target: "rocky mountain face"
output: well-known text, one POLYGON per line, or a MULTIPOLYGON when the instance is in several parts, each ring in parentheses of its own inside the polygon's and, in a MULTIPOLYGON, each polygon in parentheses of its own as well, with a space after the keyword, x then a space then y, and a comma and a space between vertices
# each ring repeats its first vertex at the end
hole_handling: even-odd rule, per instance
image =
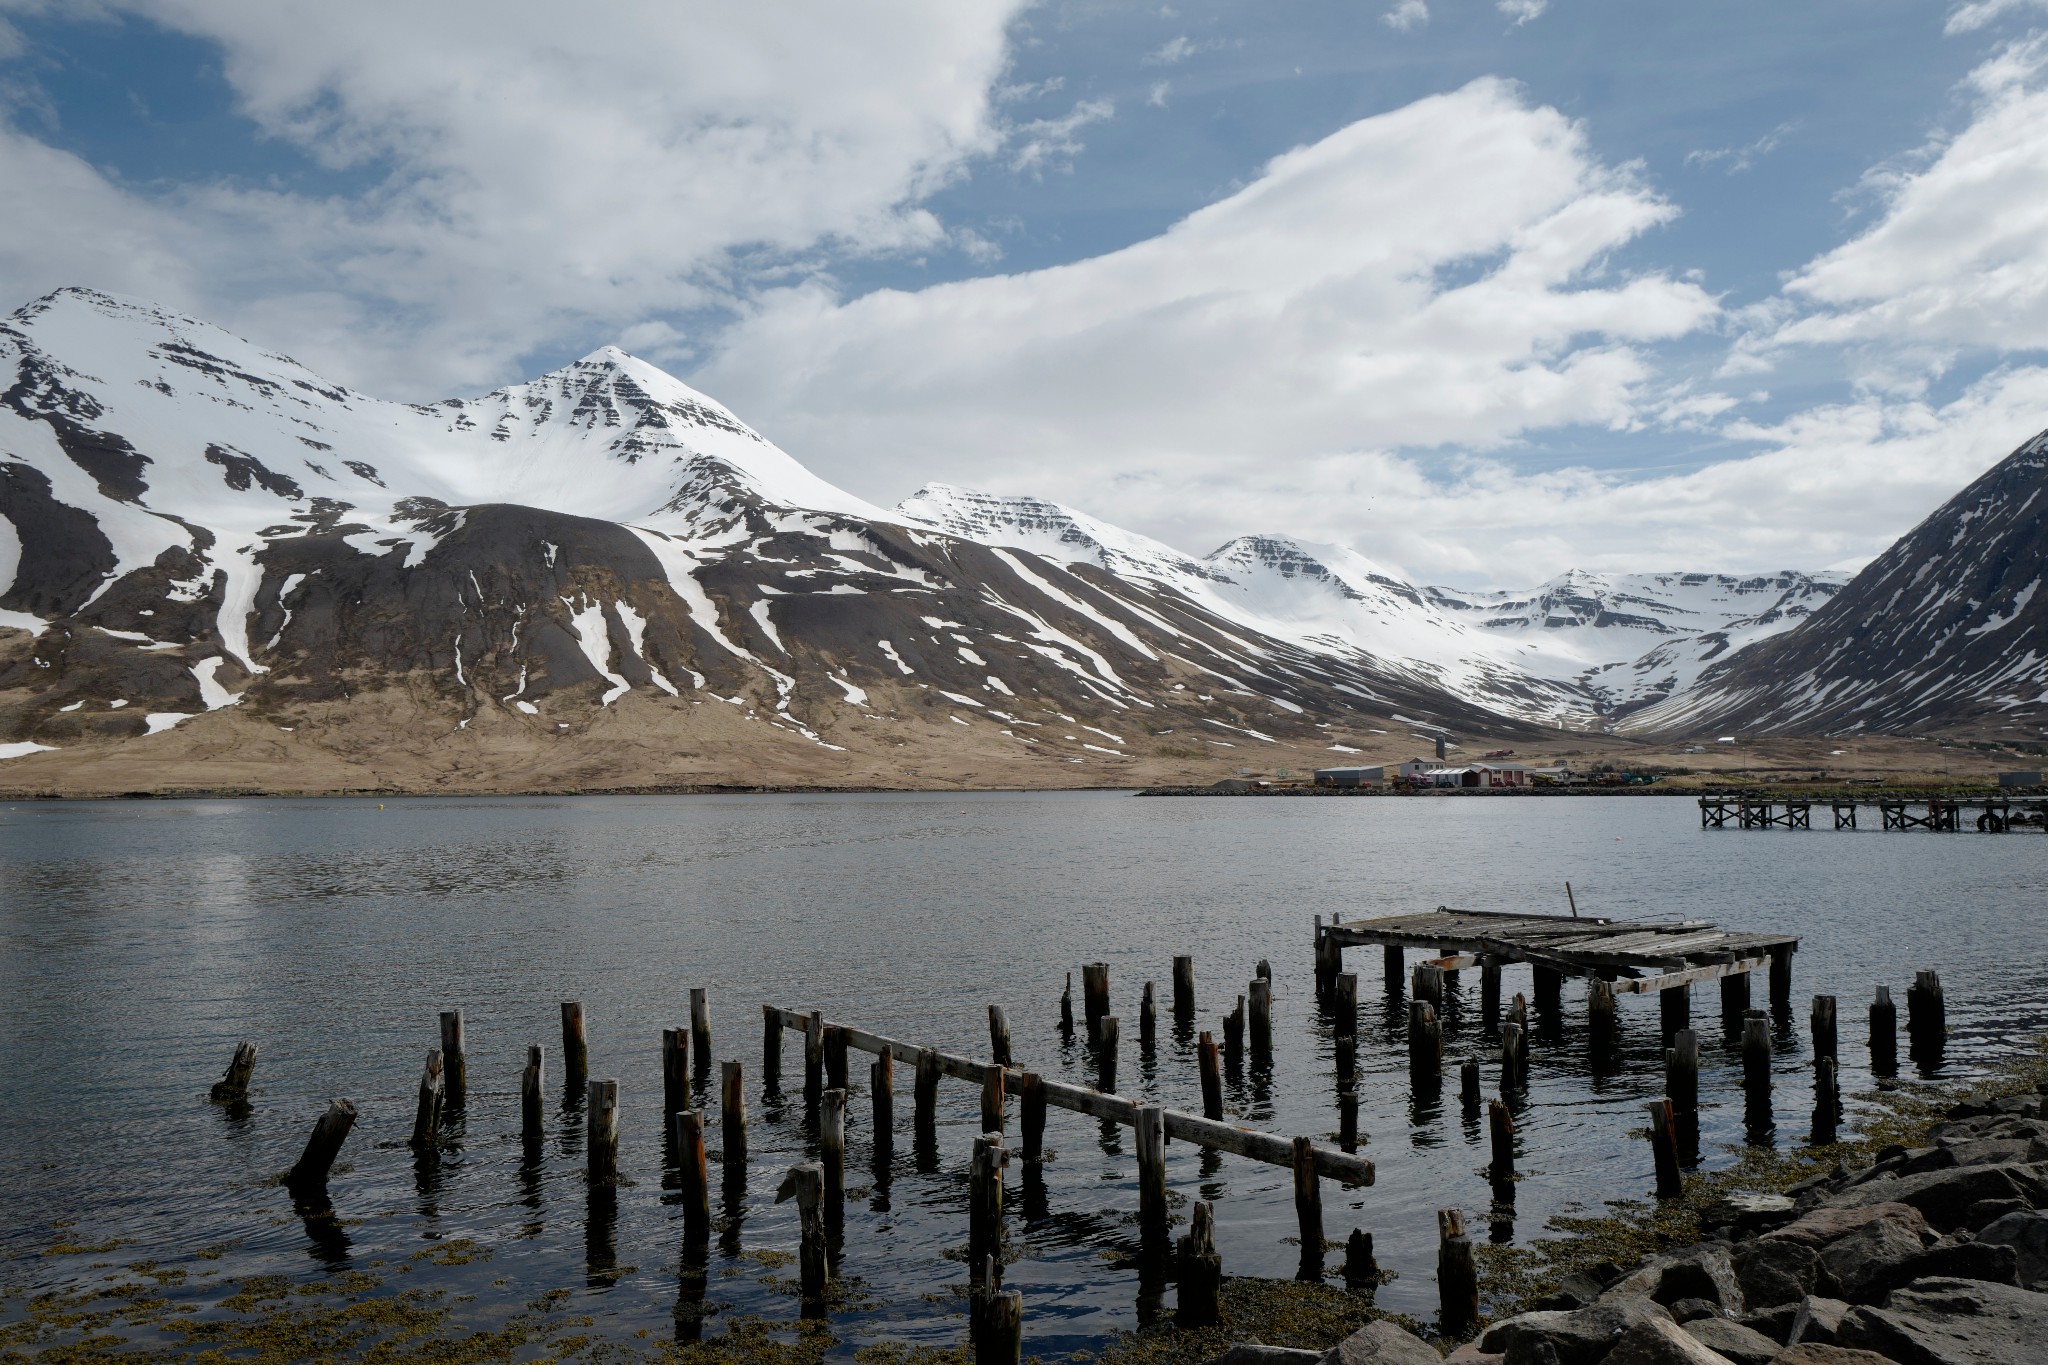
POLYGON ((1887 550, 1795 630, 1751 645, 1709 669, 1693 689, 1631 717, 1631 727, 1661 732, 1842 735, 1967 729, 2036 731, 2048 719, 2048 596, 2038 592, 2048 565, 2048 431, 2023 444, 1887 550))
POLYGON ((1593 725, 1685 686, 1702 662, 1793 623, 1836 586, 1824 576, 1568 576, 1527 593, 1469 593, 1415 585, 1349 550, 1273 536, 1244 536, 1199 559, 1052 503, 931 486, 892 510, 871 505, 817 478, 710 398, 615 348, 482 398, 407 406, 362 396, 217 328, 142 303, 65 289, 0 323, 0 775, 18 790, 92 769, 101 788, 166 759, 264 787, 278 771, 330 772, 311 786, 363 783, 565 786, 874 782, 1047 785, 1338 761, 1378 735, 1400 745, 1438 730, 1503 738, 1593 725))

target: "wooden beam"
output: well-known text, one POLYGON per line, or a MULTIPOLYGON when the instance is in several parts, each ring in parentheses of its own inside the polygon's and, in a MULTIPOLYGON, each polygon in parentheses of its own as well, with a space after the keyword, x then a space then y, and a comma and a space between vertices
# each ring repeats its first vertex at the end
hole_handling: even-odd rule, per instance
POLYGON ((1742 958, 1730 963, 1709 964, 1656 976, 1614 981, 1615 991, 1634 993, 1648 993, 1768 968, 1772 959, 1767 956, 1742 958))

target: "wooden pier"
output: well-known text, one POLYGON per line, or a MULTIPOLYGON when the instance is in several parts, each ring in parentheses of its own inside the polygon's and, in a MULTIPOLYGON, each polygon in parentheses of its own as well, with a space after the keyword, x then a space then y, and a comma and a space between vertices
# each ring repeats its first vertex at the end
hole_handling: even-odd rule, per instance
POLYGON ((1702 828, 1811 829, 1813 808, 1824 807, 1832 814, 1834 830, 1858 830, 1860 809, 1875 808, 1882 830, 1955 832, 1971 827, 1980 832, 2002 833, 2027 828, 2048 828, 2048 800, 2016 800, 1995 796, 1963 798, 1934 794, 1810 798, 1764 793, 1700 796, 1699 805, 1702 828))

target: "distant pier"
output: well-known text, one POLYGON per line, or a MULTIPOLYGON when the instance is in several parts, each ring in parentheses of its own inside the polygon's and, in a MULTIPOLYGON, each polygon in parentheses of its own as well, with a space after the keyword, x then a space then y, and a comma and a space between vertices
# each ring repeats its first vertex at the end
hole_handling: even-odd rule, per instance
POLYGON ((1938 794, 1888 794, 1865 797, 1830 796, 1817 799, 1751 793, 1700 796, 1698 800, 1702 828, 1811 829, 1816 807, 1831 813, 1834 830, 1856 830, 1873 810, 1880 829, 1952 832, 1970 829, 1997 834, 2031 828, 2048 828, 2048 799, 2013 799, 1997 796, 1955 797, 1938 794))

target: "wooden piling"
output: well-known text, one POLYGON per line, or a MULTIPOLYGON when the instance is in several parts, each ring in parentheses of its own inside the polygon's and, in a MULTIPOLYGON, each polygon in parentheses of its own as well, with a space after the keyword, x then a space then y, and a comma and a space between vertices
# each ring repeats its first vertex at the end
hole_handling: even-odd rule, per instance
POLYGON ((1445 976, 1442 968, 1434 962, 1424 961, 1416 964, 1412 972, 1411 999, 1429 1001, 1440 1013, 1444 1003, 1444 990, 1445 976))
POLYGON ((703 1113, 697 1110, 684 1110, 674 1114, 672 1119, 679 1161, 686 1240, 696 1246, 707 1240, 710 1226, 710 1204, 703 1113))
POLYGON ((1929 1064, 1938 1060, 1945 1047, 1946 1032, 1945 1015, 1945 998, 1938 974, 1931 970, 1917 971, 1914 983, 1907 988, 1908 1032, 1911 1054, 1918 1063, 1929 1064))
POLYGON ((894 1122, 893 1099, 893 1054, 885 1050, 875 1057, 870 1067, 870 1089, 872 1109, 873 1143, 879 1155, 892 1144, 894 1122))
POLYGON ((1834 995, 1817 995, 1813 997, 1810 1018, 1810 1029, 1813 1053, 1816 1058, 1839 1059, 1837 1016, 1837 1001, 1834 995))
POLYGON ((1355 1082, 1340 1085, 1338 1089, 1339 1121, 1338 1137, 1340 1149, 1348 1153, 1355 1153, 1358 1147, 1359 1133, 1358 1119, 1359 1109, 1358 1089, 1355 1082))
POLYGON ((1197 1050, 1204 1116, 1215 1121, 1223 1118, 1222 1071, 1220 1053, 1212 1033, 1203 1030, 1198 1036, 1197 1050))
POLYGON ((1139 1035, 1141 1047, 1149 1048, 1154 1045, 1156 1037, 1156 1020, 1155 989, 1153 981, 1145 981, 1141 995, 1139 1022, 1139 1035))
POLYGON ((1249 983, 1248 994, 1249 1005, 1248 1030, 1248 1041, 1253 1057, 1269 1057, 1272 1049, 1272 985, 1270 977, 1258 976, 1249 983))
POLYGON ((690 988, 691 1031, 693 1040, 695 1064, 700 1074, 708 1074, 711 1063, 711 1045, 712 1041, 707 992, 704 988, 690 988))
POLYGON ((1022 1365, 1022 1347, 1023 1302, 1021 1291, 997 1289, 993 1265, 984 1270, 980 1287, 970 1295, 970 1341, 974 1365, 1022 1365))
POLYGON ((1791 1006, 1792 970, 1793 945, 1785 944, 1769 949, 1771 958, 1768 987, 1771 1013, 1776 1014, 1789 1014, 1791 1006))
POLYGON ((588 1179, 593 1186, 616 1183, 618 1176, 617 1150, 619 1129, 618 1084, 617 1079, 592 1079, 587 1082, 586 1137, 588 1179))
POLYGON ((1214 1326, 1220 1322, 1221 1257, 1215 1245, 1213 1205, 1199 1200, 1193 1205, 1189 1231, 1180 1241, 1178 1252, 1178 1300, 1176 1316, 1177 1325, 1184 1329, 1214 1326))
POLYGON ((1098 1089, 1107 1093, 1115 1091, 1117 1087, 1120 1037, 1120 1024, 1117 1016, 1109 1015, 1099 1020, 1097 1054, 1100 1083, 1098 1089))
POLYGON ((1074 1021, 1072 1003, 1072 972, 1067 972, 1065 980, 1065 987, 1060 999, 1060 1026, 1063 1037, 1071 1042, 1074 1032, 1074 1021))
POLYGON ((1157 1105, 1140 1105, 1135 1112, 1134 1143, 1137 1159, 1140 1227, 1144 1238, 1164 1238, 1169 1226, 1165 1156, 1164 1108, 1157 1105))
POLYGON ((1667 1103, 1677 1114, 1694 1114, 1698 1108, 1700 1051, 1697 1032, 1689 1028, 1681 1030, 1675 1035, 1672 1047, 1666 1050, 1667 1103))
POLYGON ((1319 1179, 1315 1170, 1313 1141, 1306 1136, 1293 1139, 1293 1181, 1300 1245, 1300 1266, 1298 1278, 1320 1281, 1324 1255, 1323 1213, 1319 1179))
POLYGON ((1440 1067, 1443 1049, 1443 1029, 1434 1009, 1427 1000, 1416 999, 1409 1002, 1408 1037, 1411 1065, 1432 1072, 1440 1067))
POLYGON ((1554 1014, 1561 1011, 1563 975, 1559 970, 1534 963, 1532 970, 1533 1005, 1540 1014, 1554 1014))
POLYGON ((466 1107, 466 1038, 463 1010, 458 1008, 440 1013, 439 1021, 444 1083, 444 1105, 449 1110, 460 1110, 466 1107))
POLYGON ((748 1158, 747 1115, 745 1107, 742 1068, 738 1061, 729 1060, 721 1063, 722 1170, 726 1184, 744 1185, 748 1158))
POLYGON ((1880 1077, 1894 1077, 1897 1073, 1897 1012, 1887 985, 1878 985, 1875 989, 1875 996, 1869 1012, 1869 1046, 1872 1075, 1880 1077))
POLYGON ((1510 1019, 1501 1026, 1500 1081, 1503 1090, 1521 1086, 1527 1081, 1526 1033, 1522 1024, 1510 1019))
POLYGON ((1593 976, 1587 982, 1587 1003, 1590 1045, 1598 1052, 1613 1048, 1618 1035, 1616 1004, 1612 981, 1593 976))
POLYGON ((1376 1261, 1372 1234, 1355 1227, 1347 1240, 1344 1267, 1344 1276, 1346 1287, 1353 1290, 1366 1289, 1376 1286, 1383 1277, 1376 1261))
POLYGON ((1663 1041, 1667 1047, 1679 1031, 1691 1027, 1691 987, 1688 983, 1659 991, 1660 1032, 1663 1041))
POLYGON ((1399 994, 1404 984, 1406 975, 1403 946, 1386 943, 1383 947, 1383 974, 1386 991, 1391 994, 1399 994))
POLYGON ((1225 1016, 1223 1048, 1225 1065, 1234 1071, 1242 1065, 1245 1024, 1245 997, 1239 994, 1234 1010, 1225 1016))
POLYGON ((970 1169, 969 1192, 970 1218, 969 1263, 978 1277, 984 1257, 1000 1259, 1004 1151, 1001 1133, 985 1133, 975 1139, 970 1169))
POLYGON ((1037 1072, 1024 1072, 1019 1081, 1020 1123, 1022 1142, 1022 1159, 1028 1165, 1042 1163, 1044 1155, 1043 1142, 1048 1110, 1048 1100, 1043 1078, 1037 1072))
POLYGON ((824 1087, 825 1033, 822 1011, 814 1010, 808 1019, 804 1033, 804 1096, 807 1104, 814 1104, 824 1087))
POLYGON ((1489 1102, 1488 1110, 1491 1156, 1489 1175, 1499 1197, 1511 1200, 1515 1175, 1514 1141, 1515 1131, 1512 1115, 1505 1103, 1497 1099, 1489 1102))
POLYGON ((991 1065, 984 1069, 981 1102, 981 1124, 983 1132, 1005 1132, 1007 1103, 1006 1085, 1007 1069, 998 1065, 991 1065))
POLYGON ((325 1185, 332 1166, 356 1120, 357 1112, 352 1102, 345 1098, 335 1098, 316 1122, 300 1157, 287 1178, 287 1184, 297 1191, 314 1191, 325 1185))
POLYGON ((819 1147, 824 1176, 824 1192, 828 1219, 836 1220, 843 1206, 845 1186, 846 1121, 847 1090, 832 1086, 822 1091, 819 1115, 819 1147))
POLYGON ((1741 1044, 1745 1090, 1752 1096, 1768 1097, 1771 1087, 1771 1070, 1772 1050, 1769 1016, 1764 1011, 1752 1010, 1745 1013, 1741 1044))
POLYGON ((1675 1198, 1684 1193, 1678 1163, 1678 1152, 1672 1103, 1667 1099, 1661 1099, 1648 1104, 1649 1131, 1656 1176, 1656 1192, 1659 1198, 1675 1198))
POLYGON ((1828 1056, 1817 1056, 1814 1061, 1815 1075, 1815 1105, 1810 1136, 1810 1144, 1820 1146, 1831 1145, 1837 1141, 1837 1125, 1840 1108, 1836 1059, 1828 1056))
POLYGON ((997 1065, 1007 1067, 1013 1065, 1010 1027, 1004 1010, 1000 1005, 991 1004, 987 1007, 992 1059, 997 1065))
POLYGON ((1336 1077, 1339 1087, 1355 1084, 1357 1072, 1357 1036, 1353 1034, 1339 1034, 1333 1040, 1333 1045, 1336 1077))
POLYGON ((521 1077, 521 1106, 522 1140, 528 1144, 536 1144, 543 1138, 544 1047, 533 1043, 528 1048, 527 1062, 521 1077))
POLYGON ((1178 955, 1173 958, 1173 1008, 1176 1021, 1182 1023, 1192 1023, 1196 1012, 1194 977, 1192 957, 1187 955, 1178 955))
MULTIPOLYGON (((1742 1018, 1750 1008, 1750 976, 1746 971, 1723 976, 1719 980, 1721 1011, 1724 1028, 1732 1031, 1740 1027, 1742 1018)), ((1718 956, 1725 962, 1731 962, 1735 959, 1732 951, 1725 951, 1718 956)))
POLYGON ((845 1029, 839 1026, 827 1025, 824 1032, 824 1059, 825 1087, 849 1090, 848 1045, 845 1029))
POLYGON ((1340 1037, 1355 1037, 1357 1032, 1358 1010, 1358 978, 1356 973, 1339 973, 1335 979, 1333 1001, 1335 1033, 1340 1037))
POLYGON ((792 1167, 778 1190, 776 1203, 794 1197, 798 1205, 800 1224, 800 1293, 803 1316, 814 1317, 823 1315, 829 1280, 828 1239, 824 1215, 824 1173, 820 1164, 806 1162, 792 1167))
POLYGON ((1274 977, 1268 960, 1262 958, 1256 965, 1254 975, 1257 979, 1262 979, 1270 983, 1274 977))
POLYGON ((691 1107, 690 1086, 690 1063, 691 1053, 690 1030, 683 1028, 664 1028, 662 1032, 664 1115, 673 1115, 691 1107))
POLYGON ((935 1131, 936 1119, 936 1104, 941 1074, 939 1055, 935 1049, 925 1048, 919 1051, 914 1080, 914 1123, 919 1134, 935 1131))
POLYGON ((1440 1312, 1439 1330, 1446 1339, 1457 1339, 1470 1333, 1478 1324, 1478 1283, 1474 1248, 1466 1234, 1462 1211, 1457 1209, 1439 1209, 1438 1214, 1440 1235, 1438 1266, 1440 1312))
POLYGON ((1109 1013, 1109 969, 1107 963, 1084 964, 1083 971, 1083 993, 1084 1015, 1088 1036, 1091 1041, 1099 1041, 1101 1020, 1109 1013))
POLYGON ((222 1079, 214 1084, 210 1091, 210 1098, 214 1103, 231 1104, 246 1101, 258 1049, 253 1041, 244 1040, 238 1044, 222 1079))
POLYGON ((439 1047, 428 1051, 417 1093, 415 1121, 410 1144, 414 1152, 429 1153, 437 1150, 440 1138, 439 1129, 445 1098, 444 1061, 439 1047))
POLYGON ((779 1013, 775 1006, 763 1003, 763 1031, 762 1080, 764 1093, 779 1090, 783 1044, 783 1031, 779 1013))
POLYGON ((582 1003, 574 1001, 561 1002, 562 1055, 565 1085, 573 1092, 581 1090, 588 1075, 588 1049, 585 1017, 582 1003))
POLYGON ((1481 1106, 1482 1098, 1480 1064, 1475 1060, 1469 1060, 1460 1064, 1460 1096, 1462 1109, 1469 1115, 1476 1115, 1481 1106))
POLYGON ((1529 1031, 1529 1002, 1523 994, 1518 992, 1514 997, 1507 1011, 1507 1021, 1518 1025, 1521 1029, 1526 1043, 1529 1031))
POLYGON ((1498 1018, 1501 1006, 1502 964, 1499 958, 1491 953, 1481 958, 1481 993, 1482 1019, 1490 1023, 1498 1018))

